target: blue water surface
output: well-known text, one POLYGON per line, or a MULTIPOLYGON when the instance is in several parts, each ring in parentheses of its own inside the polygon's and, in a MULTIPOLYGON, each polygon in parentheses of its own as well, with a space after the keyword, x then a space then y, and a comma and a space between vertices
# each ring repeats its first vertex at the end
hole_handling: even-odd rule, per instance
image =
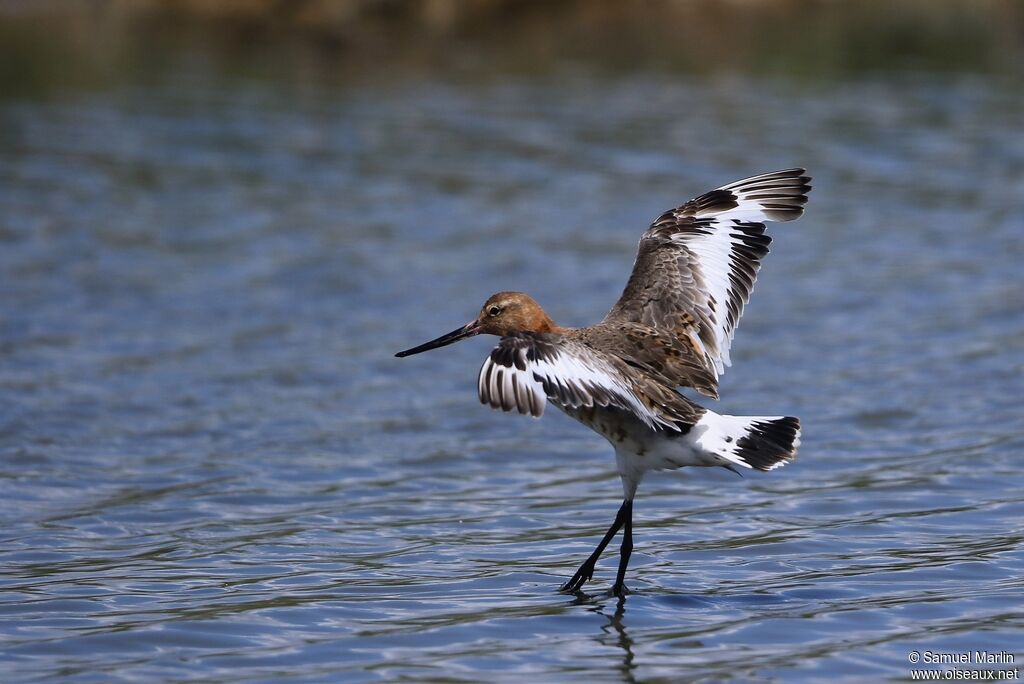
POLYGON ((808 81, 782 74, 611 69, 570 60, 536 71, 444 70, 298 83, 287 70, 253 75, 211 73, 200 60, 151 77, 0 101, 0 658, 4 681, 48 681, 63 674, 81 681, 856 681, 908 678, 910 651, 1022 651, 1024 383, 1024 90, 1005 73, 898 70, 808 81), (483 338, 401 361, 392 354, 467 322, 492 291, 527 290, 564 326, 597 322, 622 290, 639 236, 652 218, 696 194, 746 175, 800 165, 815 177, 807 213, 799 222, 773 226, 775 241, 733 345, 733 366, 722 379, 720 413, 800 415, 805 429, 799 460, 770 474, 696 470, 650 475, 640 490, 627 600, 605 597, 616 563, 611 551, 581 597, 556 592, 610 524, 622 495, 609 445, 555 411, 536 421, 486 410, 475 396, 476 371, 494 340, 483 338))

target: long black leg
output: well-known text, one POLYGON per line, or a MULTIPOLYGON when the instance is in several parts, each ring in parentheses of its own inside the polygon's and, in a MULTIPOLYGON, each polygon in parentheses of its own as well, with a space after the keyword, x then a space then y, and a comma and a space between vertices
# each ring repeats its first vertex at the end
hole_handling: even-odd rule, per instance
POLYGON ((620 549, 620 560, 616 580, 611 590, 611 594, 618 597, 623 597, 628 590, 625 586, 624 581, 627 568, 633 547, 632 534, 632 500, 623 503, 628 505, 628 509, 626 513, 624 524, 623 538, 620 549))
MULTIPOLYGON (((632 500, 625 500, 618 511, 615 520, 602 539, 595 550, 579 568, 571 579, 562 586, 560 590, 566 592, 573 592, 578 590, 583 584, 591 579, 597 562, 610 541, 624 524, 631 526, 632 500)), ((624 573, 624 567, 619 571, 624 573)))

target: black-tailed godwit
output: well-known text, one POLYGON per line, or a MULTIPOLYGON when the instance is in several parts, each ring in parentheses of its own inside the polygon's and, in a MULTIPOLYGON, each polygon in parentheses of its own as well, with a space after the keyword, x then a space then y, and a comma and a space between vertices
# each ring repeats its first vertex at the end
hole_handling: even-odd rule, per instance
POLYGON ((678 393, 685 386, 717 399, 718 378, 730 364, 729 346, 770 241, 763 222, 799 219, 811 187, 803 169, 790 169, 748 178, 713 190, 661 215, 641 237, 633 271, 621 297, 598 325, 580 328, 559 327, 528 294, 502 291, 490 297, 472 322, 434 340, 395 355, 402 357, 434 349, 483 333, 501 337, 479 372, 478 389, 480 401, 494 408, 540 417, 548 401, 607 439, 614 448, 625 497, 613 523, 592 554, 560 589, 574 592, 591 579, 599 557, 618 530, 624 529, 617 575, 610 593, 622 597, 626 591, 624 580, 632 548, 632 508, 637 487, 647 470, 697 466, 744 467, 768 472, 795 458, 800 434, 799 420, 793 417, 735 416, 714 413, 678 393))

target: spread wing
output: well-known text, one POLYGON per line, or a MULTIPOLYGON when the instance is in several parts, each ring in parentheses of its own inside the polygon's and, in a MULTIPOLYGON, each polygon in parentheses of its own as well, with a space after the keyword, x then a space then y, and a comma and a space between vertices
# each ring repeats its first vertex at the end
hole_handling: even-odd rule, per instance
POLYGON ((761 260, 768 252, 770 237, 765 234, 765 221, 789 221, 801 217, 811 187, 803 169, 789 169, 744 179, 704 194, 660 216, 642 236, 633 270, 624 292, 604 320, 609 323, 643 323, 688 341, 703 353, 705 366, 717 377, 730 365, 729 349, 734 332, 754 284, 761 260))
POLYGON ((652 387, 659 396, 649 396, 648 388, 629 378, 622 367, 623 362, 599 353, 585 345, 558 334, 520 332, 503 338, 482 365, 478 379, 478 389, 481 402, 495 408, 540 417, 548 400, 566 411, 595 407, 611 407, 632 413, 651 428, 681 430, 683 425, 696 423, 695 407, 675 392, 653 383, 652 387))

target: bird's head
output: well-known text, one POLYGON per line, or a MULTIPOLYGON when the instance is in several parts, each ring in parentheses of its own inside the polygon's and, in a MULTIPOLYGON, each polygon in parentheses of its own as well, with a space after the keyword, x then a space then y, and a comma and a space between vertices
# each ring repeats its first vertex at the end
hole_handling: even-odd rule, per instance
POLYGON ((447 334, 413 348, 396 353, 396 357, 403 357, 442 347, 479 334, 490 334, 503 337, 518 332, 552 332, 558 329, 556 325, 535 300, 527 294, 519 292, 500 292, 489 297, 474 320, 463 326, 447 334))

